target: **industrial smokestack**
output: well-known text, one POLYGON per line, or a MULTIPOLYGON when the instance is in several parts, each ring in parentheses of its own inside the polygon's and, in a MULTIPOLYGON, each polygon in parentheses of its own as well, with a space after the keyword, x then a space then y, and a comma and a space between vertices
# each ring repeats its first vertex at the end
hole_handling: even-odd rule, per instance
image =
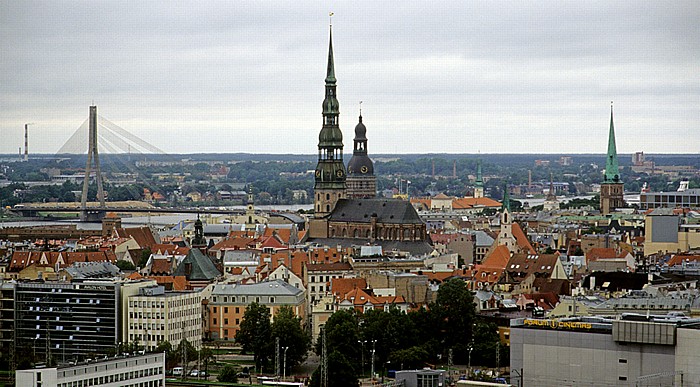
POLYGON ((28 161, 28 127, 29 125, 33 125, 33 123, 26 123, 24 127, 25 131, 24 132, 25 141, 24 146, 24 161, 28 161))

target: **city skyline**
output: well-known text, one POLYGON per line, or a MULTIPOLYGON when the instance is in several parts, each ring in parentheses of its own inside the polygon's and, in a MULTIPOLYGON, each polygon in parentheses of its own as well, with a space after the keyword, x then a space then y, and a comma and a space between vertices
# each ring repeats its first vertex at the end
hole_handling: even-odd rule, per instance
POLYGON ((328 33, 328 11, 333 11, 335 61, 345 153, 349 155, 361 100, 370 154, 431 153, 606 153, 610 100, 614 100, 618 153, 698 153, 700 133, 695 127, 700 116, 700 90, 696 74, 699 34, 696 24, 700 11, 692 2, 678 3, 629 4, 624 2, 550 3, 536 7, 513 3, 443 3, 439 9, 412 2, 399 8, 368 2, 322 5, 273 2, 247 8, 241 4, 212 2, 166 6, 156 3, 59 3, 2 4, 0 46, 6 54, 0 61, 0 113, 1 153, 15 153, 23 143, 23 125, 31 121, 29 153, 55 153, 87 118, 88 106, 94 102, 104 117, 169 153, 314 153, 320 124, 328 33))

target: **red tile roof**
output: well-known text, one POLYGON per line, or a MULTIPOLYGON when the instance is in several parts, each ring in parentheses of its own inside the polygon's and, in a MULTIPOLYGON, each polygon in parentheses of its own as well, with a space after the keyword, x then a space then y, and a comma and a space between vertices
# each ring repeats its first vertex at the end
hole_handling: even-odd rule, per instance
POLYGON ((512 233, 516 240, 518 245, 522 251, 531 254, 535 254, 536 252, 534 248, 533 248, 519 224, 514 222, 512 225, 512 233))
POLYGON ((505 268, 511 256, 508 247, 504 245, 499 245, 484 259, 481 266, 495 268, 505 268))
POLYGON ((332 294, 336 297, 343 297, 352 290, 357 288, 364 289, 368 286, 364 278, 333 278, 330 285, 332 294))
POLYGON ((150 248, 157 243, 153 234, 153 233, 149 227, 136 227, 134 228, 115 228, 114 232, 117 237, 125 238, 132 237, 137 243, 141 248, 150 248))

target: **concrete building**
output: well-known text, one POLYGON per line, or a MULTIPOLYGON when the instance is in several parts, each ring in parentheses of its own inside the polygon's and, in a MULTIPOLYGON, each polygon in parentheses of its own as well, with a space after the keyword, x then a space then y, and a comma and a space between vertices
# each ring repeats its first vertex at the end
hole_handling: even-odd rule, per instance
POLYGON ((647 215, 645 219, 645 231, 644 254, 646 256, 657 253, 684 252, 700 247, 700 224, 697 219, 686 216, 682 216, 676 213, 672 209, 662 208, 657 208, 647 215))
POLYGON ((406 387, 437 387, 445 385, 445 379, 447 375, 447 371, 440 369, 435 370, 431 369, 424 369, 420 370, 406 370, 396 371, 396 383, 403 383, 402 385, 406 387))
POLYGON ((202 298, 201 291, 166 292, 163 286, 140 287, 138 294, 129 297, 128 304, 128 326, 127 335, 123 338, 129 342, 137 342, 148 350, 153 350, 161 341, 169 341, 173 347, 177 347, 182 339, 185 339, 196 348, 201 347, 202 335, 202 298))
POLYGON ((10 353, 10 349, 14 339, 14 312, 15 284, 7 282, 0 282, 0 359, 6 360, 10 353))
POLYGON ((644 210, 663 207, 664 208, 700 208, 700 189, 695 188, 682 191, 660 192, 642 192, 640 195, 640 209, 644 210))
POLYGON ((248 305, 255 302, 269 308, 272 320, 282 306, 287 306, 291 307, 295 315, 303 320, 306 318, 306 312, 304 290, 295 287, 281 280, 272 281, 250 284, 219 284, 213 285, 212 290, 206 305, 205 317, 207 321, 207 330, 205 334, 211 339, 218 340, 234 340, 248 305))
POLYGON ((694 320, 662 316, 628 315, 618 320, 589 317, 569 318, 556 320, 534 319, 511 319, 510 341, 511 347, 510 363, 514 384, 524 386, 643 386, 700 385, 700 354, 697 350, 700 346, 700 320, 694 320), (518 381, 518 374, 522 375, 518 381))
POLYGON ((16 371, 16 386, 63 387, 88 386, 123 387, 159 387, 165 385, 165 353, 154 353, 130 357, 111 357, 93 361, 89 361, 63 367, 27 369, 16 371))

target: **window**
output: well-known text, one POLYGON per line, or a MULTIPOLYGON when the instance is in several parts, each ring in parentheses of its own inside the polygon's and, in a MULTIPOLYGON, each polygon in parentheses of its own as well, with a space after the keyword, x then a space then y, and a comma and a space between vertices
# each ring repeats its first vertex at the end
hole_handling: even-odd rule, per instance
POLYGON ((627 379, 627 377, 625 376, 619 376, 618 380, 619 379, 621 381, 626 381, 627 379))
POLYGON ((619 363, 627 363, 627 359, 619 359, 619 363))

